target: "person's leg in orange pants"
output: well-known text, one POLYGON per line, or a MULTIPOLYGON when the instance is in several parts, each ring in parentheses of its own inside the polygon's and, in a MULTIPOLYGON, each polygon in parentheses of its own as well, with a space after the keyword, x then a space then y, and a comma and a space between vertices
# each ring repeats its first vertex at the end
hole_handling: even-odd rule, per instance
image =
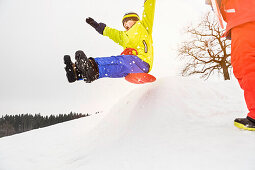
POLYGON ((249 111, 248 115, 248 119, 255 122, 255 22, 249 22, 236 27, 232 28, 231 33, 232 42, 231 43, 231 60, 235 77, 237 78, 239 82, 241 87, 244 91, 245 100, 249 111))

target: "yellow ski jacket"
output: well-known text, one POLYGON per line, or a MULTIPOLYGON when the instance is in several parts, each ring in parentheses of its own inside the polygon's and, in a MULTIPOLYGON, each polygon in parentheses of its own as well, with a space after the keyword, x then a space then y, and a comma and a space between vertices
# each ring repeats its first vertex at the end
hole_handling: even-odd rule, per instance
POLYGON ((142 20, 138 21, 127 31, 120 31, 110 27, 106 26, 103 32, 103 36, 107 36, 115 42, 122 46, 124 49, 129 48, 133 48, 137 50, 138 52, 138 57, 149 64, 150 66, 150 70, 152 69, 153 61, 153 48, 152 31, 154 19, 155 8, 155 4, 156 0, 145 0, 144 5, 144 10, 142 16, 142 20))

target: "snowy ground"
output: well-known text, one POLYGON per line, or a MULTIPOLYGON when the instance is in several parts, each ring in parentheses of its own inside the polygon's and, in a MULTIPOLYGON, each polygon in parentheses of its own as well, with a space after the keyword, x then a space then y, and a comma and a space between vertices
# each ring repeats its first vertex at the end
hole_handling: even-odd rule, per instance
POLYGON ((184 170, 251 170, 255 169, 254 145, 255 137, 254 132, 242 131, 233 126, 233 118, 238 117, 244 117, 246 110, 241 91, 235 81, 216 83, 174 78, 169 77, 160 79, 152 84, 138 86, 109 110, 92 116, 21 134, 0 139, 0 170, 17 170, 21 169, 32 170, 102 170, 129 170, 140 169, 159 170, 165 169, 184 170))

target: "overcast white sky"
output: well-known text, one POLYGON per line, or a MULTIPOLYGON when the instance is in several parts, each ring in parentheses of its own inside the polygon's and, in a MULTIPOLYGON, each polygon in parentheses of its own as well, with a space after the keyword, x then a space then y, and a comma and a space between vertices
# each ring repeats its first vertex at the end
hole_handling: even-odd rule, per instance
MULTIPOLYGON (((7 114, 37 113, 46 114, 51 114, 68 113, 71 111, 87 113, 105 110, 131 90, 138 86, 128 83, 122 79, 102 79, 90 84, 86 84, 81 82, 70 84, 66 80, 63 61, 63 56, 66 54, 74 55, 75 51, 80 50, 84 50, 88 57, 98 57, 116 55, 122 53, 122 48, 107 38, 100 35, 84 22, 86 17, 92 17, 97 21, 105 22, 108 26, 123 30, 121 22, 122 16, 127 12, 133 11, 141 14, 143 10, 143 0, 63 0, 0 0, 0 53, 1 59, 0 76, 1 80, 0 89, 0 115, 7 114)), ((151 73, 159 78, 166 76, 178 76, 179 67, 179 60, 176 60, 176 46, 181 41, 182 35, 182 28, 189 23, 194 22, 200 18, 203 12, 209 9, 205 4, 203 0, 157 0, 153 35, 154 39, 155 62, 151 73)))

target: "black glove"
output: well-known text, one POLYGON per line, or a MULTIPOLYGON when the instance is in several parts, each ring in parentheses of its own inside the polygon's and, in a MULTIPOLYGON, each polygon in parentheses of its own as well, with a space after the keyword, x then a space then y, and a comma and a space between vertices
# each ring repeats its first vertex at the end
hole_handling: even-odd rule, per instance
POLYGON ((87 19, 86 17, 86 22, 94 28, 96 29, 96 31, 103 35, 103 32, 106 26, 106 24, 102 23, 97 23, 93 18, 89 17, 87 19))
POLYGON ((96 29, 99 25, 93 18, 89 17, 87 19, 86 17, 86 22, 94 28, 96 29))

